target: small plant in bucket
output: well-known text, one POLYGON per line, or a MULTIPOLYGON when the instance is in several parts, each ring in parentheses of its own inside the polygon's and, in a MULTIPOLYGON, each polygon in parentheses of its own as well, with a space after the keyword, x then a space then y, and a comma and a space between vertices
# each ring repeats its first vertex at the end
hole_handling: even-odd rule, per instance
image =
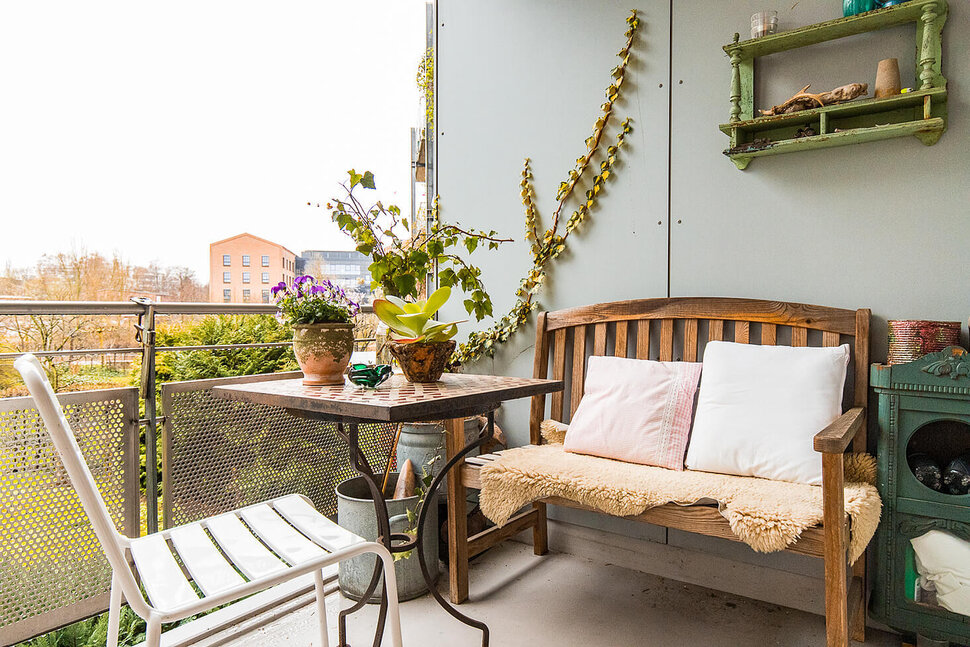
POLYGON ((349 362, 354 342, 354 325, 351 320, 359 311, 359 305, 347 297, 343 289, 328 280, 317 281, 313 276, 306 275, 295 278, 291 285, 282 282, 270 289, 279 311, 277 317, 294 329, 293 343, 294 353, 304 375, 304 385, 338 385, 344 383, 343 373, 349 362))
POLYGON ((375 300, 373 305, 375 314, 391 330, 391 338, 387 343, 389 349, 400 364, 408 380, 414 382, 434 382, 439 380, 456 345, 453 338, 457 332, 457 325, 463 321, 440 322, 432 318, 435 312, 446 304, 451 295, 451 289, 446 286, 438 289, 426 299, 411 303, 392 296, 375 300))

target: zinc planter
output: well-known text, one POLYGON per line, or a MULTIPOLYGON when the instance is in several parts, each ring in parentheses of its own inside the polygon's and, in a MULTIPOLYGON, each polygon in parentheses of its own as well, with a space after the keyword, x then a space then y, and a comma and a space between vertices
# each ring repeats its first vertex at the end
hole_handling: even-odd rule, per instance
POLYGON ((319 324, 294 324, 293 348, 298 363, 304 375, 303 383, 307 385, 334 385, 343 384, 344 380, 343 374, 349 362, 354 342, 354 325, 350 323, 323 323, 319 324))
MULTIPOLYGON (((336 488, 339 526, 370 541, 377 541, 378 531, 373 499, 365 478, 361 476, 342 481, 336 488)), ((339 562, 338 581, 341 592, 347 597, 354 600, 361 599, 373 575, 376 565, 376 556, 370 553, 339 562)), ((418 597, 428 590, 421 572, 419 558, 413 551, 407 558, 396 560, 395 567, 399 600, 404 601, 418 597)), ((439 573, 438 546, 438 501, 429 501, 424 540, 424 553, 430 574, 436 579, 439 573)), ((386 500, 392 532, 403 532, 408 529, 407 514, 409 510, 416 516, 419 499, 418 495, 401 499, 386 500)), ((398 477, 398 473, 391 473, 388 482, 388 491, 393 491, 398 477)), ((382 583, 367 602, 379 603, 382 583)))
MULTIPOLYGON (((446 463, 445 427, 441 422, 406 422, 402 424, 396 453, 397 467, 399 471, 407 460, 411 460, 418 478, 423 477, 425 473, 438 474, 446 463)), ((480 432, 478 419, 475 417, 465 418, 464 433, 465 437, 462 444, 466 445, 476 438, 480 432)), ((447 477, 446 475, 439 490, 439 495, 443 501, 446 497, 447 477)))
POLYGON ((455 350, 456 344, 454 340, 439 342, 425 342, 403 343, 388 341, 387 347, 400 365, 408 381, 420 383, 430 383, 439 381, 448 361, 455 350))

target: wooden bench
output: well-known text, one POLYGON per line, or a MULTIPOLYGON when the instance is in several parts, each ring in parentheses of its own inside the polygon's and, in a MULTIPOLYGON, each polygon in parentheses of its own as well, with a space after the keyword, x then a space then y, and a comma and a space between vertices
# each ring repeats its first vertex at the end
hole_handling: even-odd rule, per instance
MULTIPOLYGON (((831 647, 847 647, 850 636, 862 642, 865 638, 866 566, 864 556, 850 570, 847 561, 848 521, 844 511, 844 453, 849 446, 855 451, 865 451, 868 380, 870 310, 850 310, 783 302, 727 298, 670 298, 604 303, 538 314, 533 377, 563 379, 566 391, 551 395, 547 413, 546 395, 532 398, 530 417, 530 443, 540 444, 540 424, 546 417, 566 422, 575 411, 583 395, 586 358, 591 354, 668 361, 698 361, 707 339, 774 345, 834 347, 847 342, 853 348, 844 401, 850 408, 838 420, 815 436, 814 447, 822 456, 823 525, 809 529, 787 550, 824 559, 827 644, 831 647)), ((469 538, 465 532, 466 488, 480 488, 479 465, 496 457, 487 455, 458 466, 463 479, 450 479, 448 504, 451 601, 457 604, 468 598, 468 559, 525 529, 532 528, 535 554, 547 553, 546 504, 588 509, 578 503, 558 498, 537 502, 501 527, 494 527, 469 538)), ((727 521, 711 506, 683 506, 670 504, 650 509, 631 519, 680 530, 737 540, 727 521)), ((460 448, 461 433, 450 433, 448 446, 449 458, 460 448)))

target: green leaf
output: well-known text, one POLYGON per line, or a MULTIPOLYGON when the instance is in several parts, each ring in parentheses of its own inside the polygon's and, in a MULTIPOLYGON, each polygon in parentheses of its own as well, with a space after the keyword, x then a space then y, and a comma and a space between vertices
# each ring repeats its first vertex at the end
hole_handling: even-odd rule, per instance
POLYGON ((394 276, 393 281, 395 287, 400 295, 405 296, 412 296, 416 294, 416 277, 409 274, 402 274, 394 276))
POLYGON ((406 307, 407 304, 404 300, 392 295, 386 295, 385 299, 395 305, 399 308, 401 312, 395 314, 401 314, 407 312, 406 307))
POLYGON ((433 313, 440 309, 449 299, 451 295, 451 289, 447 285, 439 288, 429 296, 425 309, 433 313))
POLYGON ((474 237, 468 237, 464 239, 464 244, 469 253, 474 252, 478 245, 478 238, 474 237))
POLYGON ((374 174, 369 171, 365 171, 359 182, 362 187, 369 189, 376 189, 374 174))

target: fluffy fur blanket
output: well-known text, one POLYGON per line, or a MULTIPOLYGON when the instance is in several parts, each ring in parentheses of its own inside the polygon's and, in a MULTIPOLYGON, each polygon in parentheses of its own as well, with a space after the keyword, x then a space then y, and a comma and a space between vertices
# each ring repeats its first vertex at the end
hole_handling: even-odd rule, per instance
MULTIPOLYGON (((737 538, 760 552, 780 551, 796 542, 803 530, 821 524, 823 516, 821 487, 809 485, 695 471, 677 471, 564 452, 561 441, 565 425, 546 420, 543 424, 543 434, 551 444, 510 449, 481 468, 480 504, 484 515, 501 526, 523 505, 551 496, 562 497, 616 516, 632 516, 652 507, 669 503, 691 505, 703 500, 715 500, 737 538)), ((874 485, 875 461, 871 456, 860 454, 846 456, 845 510, 851 518, 850 562, 855 562, 864 552, 875 532, 881 513, 881 500, 874 485)))

